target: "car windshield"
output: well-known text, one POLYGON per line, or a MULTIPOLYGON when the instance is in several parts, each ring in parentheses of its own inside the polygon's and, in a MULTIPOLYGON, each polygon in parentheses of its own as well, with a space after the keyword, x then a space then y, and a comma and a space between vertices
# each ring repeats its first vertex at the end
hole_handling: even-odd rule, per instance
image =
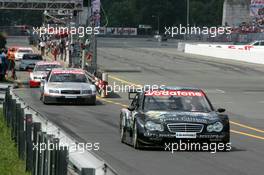
POLYGON ((212 109, 207 100, 202 92, 196 91, 195 92, 191 91, 174 91, 177 93, 171 94, 170 93, 159 95, 161 94, 145 94, 144 105, 144 109, 150 111, 148 110, 161 111, 176 111, 197 112, 208 112, 212 111, 212 109))
POLYGON ((34 55, 26 54, 23 56, 23 60, 43 60, 41 55, 34 55))
POLYGON ((52 74, 50 78, 50 81, 48 82, 77 82, 84 83, 88 82, 88 81, 85 75, 83 74, 76 74, 70 73, 72 74, 66 73, 61 73, 59 74, 52 74))
POLYGON ((21 53, 32 53, 32 50, 19 50, 16 52, 21 53))
POLYGON ((48 71, 54 68, 58 68, 62 66, 58 65, 54 65, 56 64, 52 65, 38 65, 36 66, 34 71, 48 71))

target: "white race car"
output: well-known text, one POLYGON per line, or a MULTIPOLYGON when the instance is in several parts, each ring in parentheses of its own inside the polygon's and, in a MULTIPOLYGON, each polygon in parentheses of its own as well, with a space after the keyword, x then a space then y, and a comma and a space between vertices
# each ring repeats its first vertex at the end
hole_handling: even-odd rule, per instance
POLYGON ((54 68, 60 68, 63 66, 59 63, 61 62, 53 61, 40 61, 36 63, 35 67, 31 73, 30 71, 30 75, 29 84, 31 88, 38 87, 40 86, 41 80, 46 78, 49 71, 54 68))
POLYGON ((14 56, 15 54, 15 59, 16 61, 20 61, 23 57, 24 54, 32 54, 33 53, 33 49, 32 48, 20 47, 19 47, 15 53, 14 56))
POLYGON ((84 104, 95 105, 96 101, 96 86, 91 83, 88 78, 84 70, 80 69, 68 68, 55 68, 50 71, 46 79, 41 81, 41 95, 40 99, 42 100, 44 104, 59 103, 80 103, 84 104))

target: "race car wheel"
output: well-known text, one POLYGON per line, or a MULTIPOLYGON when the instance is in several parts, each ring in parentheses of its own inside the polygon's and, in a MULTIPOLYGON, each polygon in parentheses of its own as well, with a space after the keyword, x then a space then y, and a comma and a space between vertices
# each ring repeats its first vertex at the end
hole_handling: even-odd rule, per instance
POLYGON ((42 102, 45 104, 49 104, 46 99, 44 95, 42 97, 42 102))
POLYGON ((136 149, 141 149, 142 145, 141 147, 140 143, 138 139, 138 135, 137 124, 135 121, 133 132, 133 137, 132 142, 133 140, 133 147, 136 149))
POLYGON ((88 103, 88 105, 96 105, 96 96, 92 96, 88 103))
POLYGON ((43 93, 41 93, 40 98, 41 102, 43 98, 43 93))
POLYGON ((120 116, 120 138, 122 143, 126 142, 125 141, 126 136, 125 135, 125 128, 123 126, 123 118, 124 117, 120 116))

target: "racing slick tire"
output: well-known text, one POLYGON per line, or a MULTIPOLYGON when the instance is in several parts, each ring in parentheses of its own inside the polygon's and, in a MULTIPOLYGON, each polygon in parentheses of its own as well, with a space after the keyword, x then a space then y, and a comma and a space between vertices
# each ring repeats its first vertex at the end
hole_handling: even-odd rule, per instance
POLYGON ((133 132, 132 143, 134 148, 137 149, 142 149, 143 148, 139 140, 138 139, 138 133, 137 126, 137 122, 135 122, 133 132))
POLYGON ((125 129, 122 124, 123 124, 123 118, 121 114, 120 117, 120 135, 121 143, 125 143, 126 136, 125 133, 125 129))

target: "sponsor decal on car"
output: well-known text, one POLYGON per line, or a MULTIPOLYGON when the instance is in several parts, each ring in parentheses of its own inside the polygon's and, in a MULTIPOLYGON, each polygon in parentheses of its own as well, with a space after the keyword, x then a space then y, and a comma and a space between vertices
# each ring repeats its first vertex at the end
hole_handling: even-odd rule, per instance
POLYGON ((86 74, 82 71, 76 70, 61 70, 57 71, 58 70, 54 71, 53 70, 52 74, 86 74))
POLYGON ((201 123, 205 123, 205 124, 209 122, 205 119, 194 117, 189 116, 191 117, 184 116, 172 117, 165 117, 161 116, 160 119, 161 122, 173 121, 178 122, 194 122, 201 123))
POLYGON ((200 91, 193 91, 177 90, 156 90, 154 91, 148 91, 144 94, 147 96, 188 96, 192 97, 197 96, 199 97, 204 96, 204 93, 200 91))
POLYGON ((196 138, 196 133, 194 132, 176 132, 176 136, 175 134, 176 138, 196 138))
POLYGON ((43 61, 45 62, 40 61, 42 62, 37 62, 37 65, 41 65, 39 66, 44 65, 62 65, 58 62, 47 62, 43 61))

